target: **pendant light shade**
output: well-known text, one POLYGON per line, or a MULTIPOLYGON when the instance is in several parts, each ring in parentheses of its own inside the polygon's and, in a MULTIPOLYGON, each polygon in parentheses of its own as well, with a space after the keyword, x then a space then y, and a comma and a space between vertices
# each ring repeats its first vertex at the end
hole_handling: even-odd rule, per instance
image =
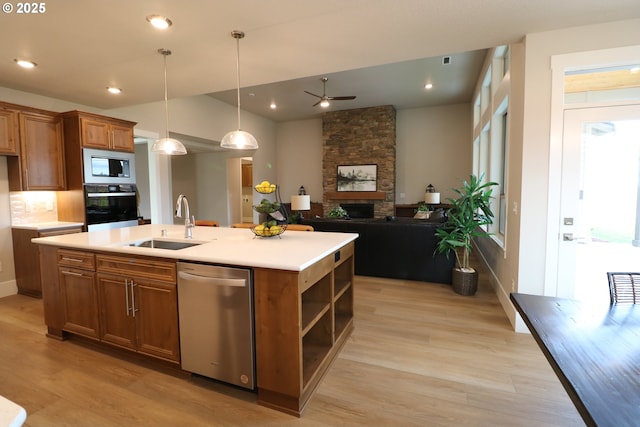
POLYGON ((151 151, 169 155, 183 155, 188 153, 185 147, 179 140, 169 137, 169 125, 168 102, 167 77, 167 65, 166 61, 167 56, 171 54, 171 51, 167 49, 162 48, 158 49, 158 53, 164 56, 164 89, 165 111, 166 130, 164 138, 156 140, 152 146, 151 151))
POLYGON ((258 145, 257 140, 249 133, 241 130, 240 121, 240 85, 239 44, 239 40, 245 36, 244 32, 235 30, 231 32, 232 37, 236 39, 237 51, 237 115, 238 129, 235 131, 228 132, 222 139, 220 146, 223 148, 238 149, 257 149, 258 145))

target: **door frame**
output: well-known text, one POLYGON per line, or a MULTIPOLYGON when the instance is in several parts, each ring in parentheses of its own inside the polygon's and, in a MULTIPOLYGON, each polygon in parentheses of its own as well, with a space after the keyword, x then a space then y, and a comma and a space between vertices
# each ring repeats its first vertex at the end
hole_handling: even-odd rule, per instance
POLYGON ((567 70, 580 70, 622 65, 640 61, 640 46, 626 47, 559 55, 555 55, 551 57, 552 80, 551 85, 551 103, 548 186, 546 256, 543 295, 550 296, 558 296, 558 259, 560 232, 562 157, 564 126, 564 111, 570 109, 591 108, 639 104, 638 101, 596 102, 584 104, 574 104, 564 105, 564 75, 567 70))

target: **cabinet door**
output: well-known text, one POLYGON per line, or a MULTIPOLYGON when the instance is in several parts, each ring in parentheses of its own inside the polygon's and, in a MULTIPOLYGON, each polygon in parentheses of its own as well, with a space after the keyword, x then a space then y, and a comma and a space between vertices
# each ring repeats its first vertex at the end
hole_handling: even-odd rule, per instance
POLYGON ((130 152, 135 152, 134 143, 133 128, 129 126, 124 126, 115 124, 111 124, 111 148, 114 150, 130 152))
POLYGON ((101 337, 102 341, 133 350, 135 350, 135 326, 132 311, 132 304, 134 296, 131 291, 130 280, 122 276, 113 276, 98 274, 97 282, 100 304, 100 311, 101 337))
POLYGON ((93 272, 65 267, 58 267, 60 288, 64 305, 64 324, 63 329, 95 339, 99 338, 98 300, 96 291, 95 280, 95 273, 93 272))
POLYGON ((18 116, 16 110, 0 109, 0 154, 7 155, 18 155, 18 145, 19 141, 18 126, 18 116))
POLYGON ((136 298, 135 299, 135 318, 137 334, 137 348, 138 352, 176 362, 180 362, 179 343, 177 293, 175 284, 156 283, 142 280, 136 280, 134 285, 136 298))
POLYGON ((12 228, 14 263, 16 282, 19 294, 37 297, 41 297, 40 270, 38 248, 30 239, 39 237, 36 230, 12 228))
POLYGON ((82 146, 84 147, 102 149, 109 149, 110 136, 109 134, 110 130, 107 122, 89 119, 87 118, 80 118, 82 141, 82 146))
POLYGON ((32 113, 20 113, 20 142, 21 146, 20 161, 23 190, 65 190, 66 186, 64 166, 64 152, 62 136, 62 121, 61 117, 32 113))

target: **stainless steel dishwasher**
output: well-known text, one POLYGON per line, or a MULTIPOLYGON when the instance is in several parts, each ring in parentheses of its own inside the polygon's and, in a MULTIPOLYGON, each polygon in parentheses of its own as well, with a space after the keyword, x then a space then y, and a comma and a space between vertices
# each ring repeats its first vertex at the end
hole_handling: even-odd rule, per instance
POLYGON ((178 262, 178 297, 182 369, 194 373, 249 389, 255 389, 255 364, 252 271, 248 269, 178 262))

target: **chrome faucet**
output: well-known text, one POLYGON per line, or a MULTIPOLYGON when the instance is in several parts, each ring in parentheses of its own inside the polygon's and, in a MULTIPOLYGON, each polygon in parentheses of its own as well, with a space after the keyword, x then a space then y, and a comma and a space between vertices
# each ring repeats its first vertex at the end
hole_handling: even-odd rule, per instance
POLYGON ((195 219, 190 216, 189 206, 187 197, 181 194, 177 197, 176 207, 176 211, 175 216, 182 219, 182 205, 184 200, 185 214, 185 233, 184 237, 187 239, 192 239, 192 230, 195 225, 195 219))

